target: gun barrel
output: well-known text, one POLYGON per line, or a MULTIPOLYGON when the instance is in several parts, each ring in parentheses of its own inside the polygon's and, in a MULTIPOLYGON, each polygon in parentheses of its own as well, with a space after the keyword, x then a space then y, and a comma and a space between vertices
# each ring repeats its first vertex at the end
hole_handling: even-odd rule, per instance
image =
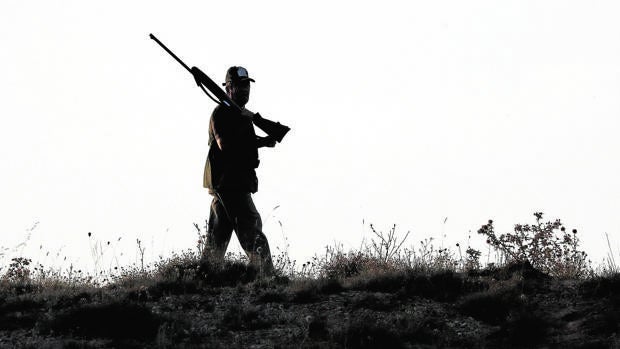
POLYGON ((191 69, 180 59, 170 50, 159 40, 158 40, 152 33, 148 36, 156 42, 168 53, 178 62, 187 70, 191 73, 191 69))
POLYGON ((225 91, 220 88, 216 83, 197 67, 192 67, 191 71, 204 86, 219 99, 220 103, 223 103, 228 106, 234 109, 237 113, 241 113, 242 109, 227 95, 225 91))

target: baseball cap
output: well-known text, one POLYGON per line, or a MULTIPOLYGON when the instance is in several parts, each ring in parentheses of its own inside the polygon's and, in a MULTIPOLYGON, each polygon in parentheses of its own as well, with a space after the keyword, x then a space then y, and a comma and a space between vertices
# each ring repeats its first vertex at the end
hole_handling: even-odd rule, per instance
POLYGON ((224 86, 229 82, 238 82, 248 80, 254 82, 255 82, 255 80, 249 77, 247 69, 244 68, 240 66, 232 66, 227 70, 225 82, 223 85, 224 86))

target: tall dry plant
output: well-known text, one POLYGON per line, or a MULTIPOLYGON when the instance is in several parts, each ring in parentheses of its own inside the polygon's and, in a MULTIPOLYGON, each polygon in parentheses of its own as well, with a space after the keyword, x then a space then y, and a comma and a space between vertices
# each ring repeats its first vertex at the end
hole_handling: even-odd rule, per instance
POLYGON ((605 259, 604 260, 604 264, 601 271, 603 275, 612 275, 620 273, 620 267, 617 263, 615 259, 613 250, 610 242, 608 233, 605 233, 607 244, 609 251, 605 259))
POLYGON ((371 223, 370 225, 371 230, 378 239, 379 240, 371 239, 370 247, 372 248, 372 254, 379 259, 385 262, 387 262, 397 256, 403 244, 409 236, 410 232, 407 232, 405 236, 399 241, 396 232, 396 225, 394 224, 387 234, 377 231, 371 223))

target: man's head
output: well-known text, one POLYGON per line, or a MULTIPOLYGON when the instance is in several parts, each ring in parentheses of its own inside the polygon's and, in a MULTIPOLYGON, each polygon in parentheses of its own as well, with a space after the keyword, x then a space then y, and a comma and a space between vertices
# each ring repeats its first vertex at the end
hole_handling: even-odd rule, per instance
POLYGON ((249 100, 250 87, 250 83, 255 81, 249 77, 248 72, 245 68, 238 66, 233 66, 228 69, 224 86, 226 86, 226 92, 231 99, 238 105, 243 108, 249 100))

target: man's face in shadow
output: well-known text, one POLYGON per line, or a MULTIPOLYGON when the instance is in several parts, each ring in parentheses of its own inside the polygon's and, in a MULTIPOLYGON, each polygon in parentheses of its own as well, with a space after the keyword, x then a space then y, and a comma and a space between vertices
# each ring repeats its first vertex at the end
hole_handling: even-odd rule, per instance
POLYGON ((238 106, 243 107, 249 101, 250 89, 250 80, 244 80, 246 81, 232 82, 227 85, 227 91, 229 96, 238 106))

